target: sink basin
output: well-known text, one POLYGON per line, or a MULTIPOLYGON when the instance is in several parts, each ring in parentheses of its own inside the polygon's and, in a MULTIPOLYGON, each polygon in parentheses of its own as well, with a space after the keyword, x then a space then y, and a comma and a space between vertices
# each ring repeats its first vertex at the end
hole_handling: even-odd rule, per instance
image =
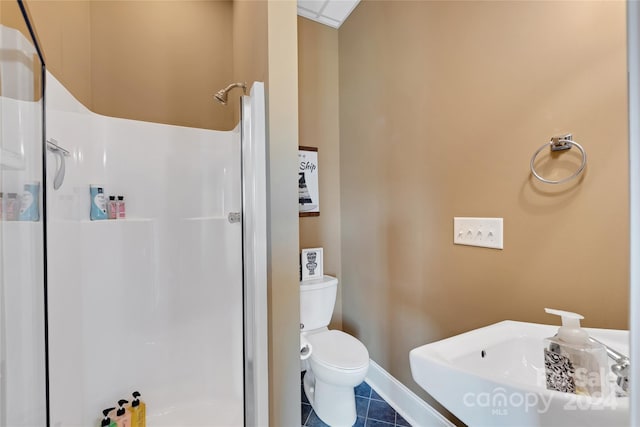
MULTIPOLYGON (((575 395, 546 389, 543 349, 544 345, 543 339, 552 336, 557 332, 558 326, 511 321, 504 321, 413 349, 410 353, 410 362, 413 379, 426 391, 462 421, 471 426, 610 426, 629 426, 629 399, 616 395, 615 375, 609 372, 611 395, 599 398, 575 395)), ((593 337, 623 354, 629 355, 629 331, 583 328, 593 337)))

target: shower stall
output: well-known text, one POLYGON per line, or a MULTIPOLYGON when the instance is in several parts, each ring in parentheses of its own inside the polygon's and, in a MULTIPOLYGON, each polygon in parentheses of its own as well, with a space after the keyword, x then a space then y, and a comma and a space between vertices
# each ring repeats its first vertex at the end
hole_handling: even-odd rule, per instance
MULTIPOLYGON (((234 426, 267 424, 265 107, 263 83, 253 83, 249 95, 241 97, 241 121, 235 129, 227 132, 181 127, 101 116, 86 109, 46 68, 26 20, 22 29, 7 23, 3 8, 0 59, 1 188, 3 199, 0 244, 0 426, 99 426, 103 411, 138 390, 146 404, 148 426, 234 426), (102 187, 105 195, 124 196, 125 218, 90 220, 90 185, 102 187), (24 216, 27 192, 37 187, 38 218, 24 216)), ((12 3, 19 13, 21 2, 12 3)))

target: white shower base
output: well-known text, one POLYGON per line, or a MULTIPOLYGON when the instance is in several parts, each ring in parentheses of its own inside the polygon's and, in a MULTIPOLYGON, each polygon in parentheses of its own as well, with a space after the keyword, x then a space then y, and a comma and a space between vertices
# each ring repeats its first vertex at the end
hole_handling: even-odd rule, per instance
POLYGON ((152 427, 239 427, 244 426, 243 407, 242 403, 236 400, 224 400, 192 402, 168 407, 160 411, 150 411, 147 408, 147 426, 152 427))

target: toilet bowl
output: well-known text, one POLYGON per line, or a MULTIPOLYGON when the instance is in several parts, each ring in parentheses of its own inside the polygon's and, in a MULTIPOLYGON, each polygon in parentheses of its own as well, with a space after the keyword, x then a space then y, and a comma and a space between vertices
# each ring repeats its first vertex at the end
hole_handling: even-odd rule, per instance
POLYGON ((306 370, 303 381, 304 391, 312 407, 321 420, 332 427, 352 426, 357 418, 354 388, 364 380, 369 367, 369 355, 365 346, 354 337, 339 330, 329 330, 327 326, 334 308, 337 284, 337 279, 326 275, 322 279, 301 282, 301 337, 311 345, 312 350, 306 362, 306 370))
POLYGON ((328 330, 320 332, 308 334, 304 336, 313 347, 313 351, 309 359, 309 368, 306 372, 303 381, 305 393, 314 410, 321 420, 332 427, 345 426, 351 426, 355 423, 357 416, 355 402, 354 388, 364 380, 369 366, 369 356, 366 347, 355 338, 343 332, 336 330, 328 330))

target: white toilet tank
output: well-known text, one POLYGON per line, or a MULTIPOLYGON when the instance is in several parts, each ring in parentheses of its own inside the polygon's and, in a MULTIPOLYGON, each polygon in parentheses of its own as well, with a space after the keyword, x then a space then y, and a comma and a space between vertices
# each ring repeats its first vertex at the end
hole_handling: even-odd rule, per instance
POLYGON ((320 279, 300 281, 300 313, 301 331, 308 331, 328 326, 330 322, 334 308, 336 299, 338 279, 326 275, 320 279))

